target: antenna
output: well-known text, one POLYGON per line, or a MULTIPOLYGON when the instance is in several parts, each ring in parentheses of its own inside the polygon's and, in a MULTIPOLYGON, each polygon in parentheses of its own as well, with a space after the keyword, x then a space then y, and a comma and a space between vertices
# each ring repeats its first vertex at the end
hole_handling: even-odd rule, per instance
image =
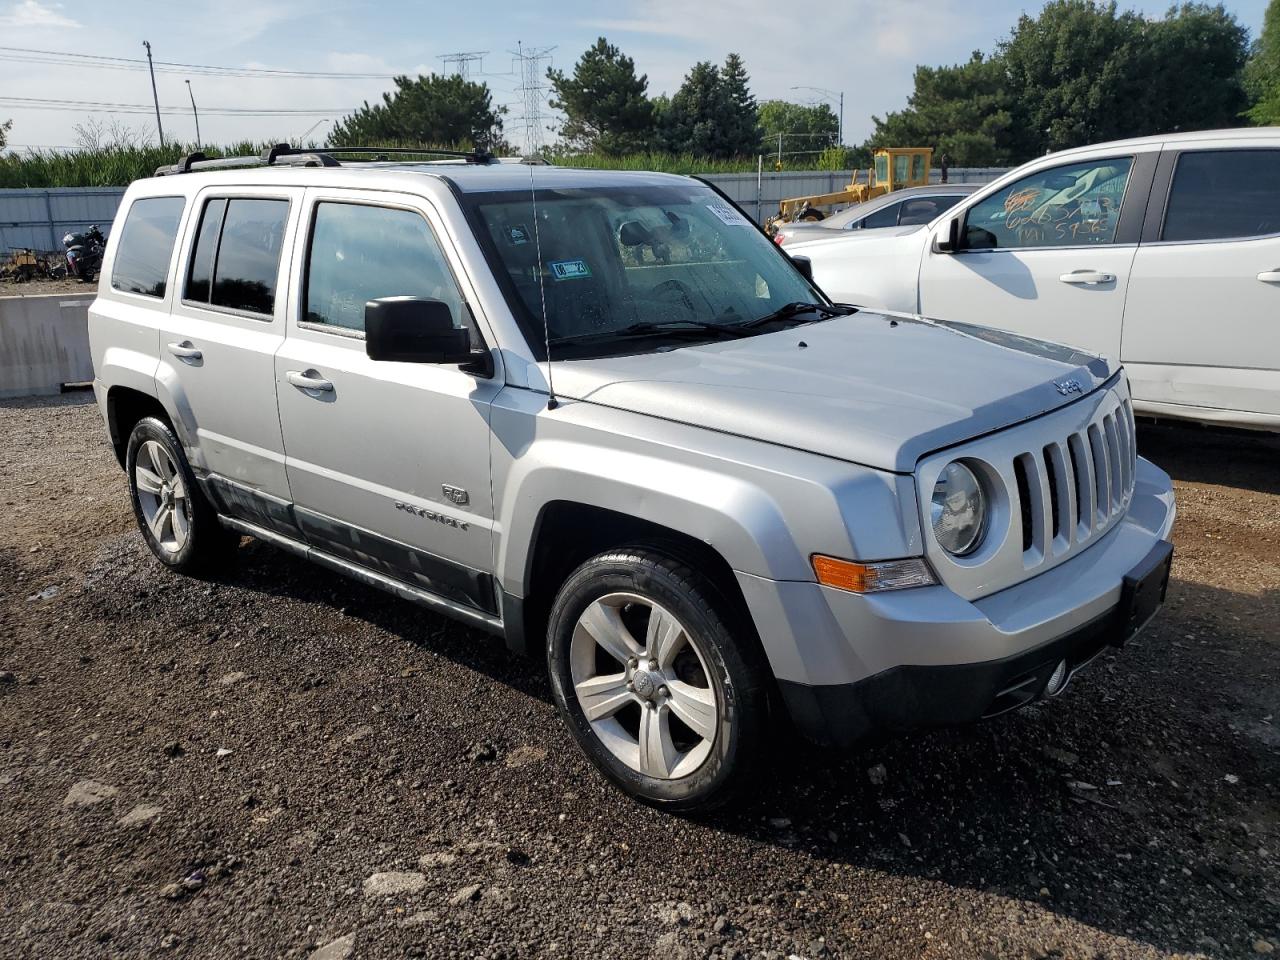
POLYGON ((531 197, 533 216, 537 265, 542 319, 544 331, 544 347, 547 365, 548 398, 547 409, 552 410, 557 409, 558 403, 555 395, 552 371, 552 361, 550 347, 549 327, 545 296, 545 280, 540 239, 540 229, 537 212, 536 191, 534 184, 534 165, 530 164, 529 169, 531 197))

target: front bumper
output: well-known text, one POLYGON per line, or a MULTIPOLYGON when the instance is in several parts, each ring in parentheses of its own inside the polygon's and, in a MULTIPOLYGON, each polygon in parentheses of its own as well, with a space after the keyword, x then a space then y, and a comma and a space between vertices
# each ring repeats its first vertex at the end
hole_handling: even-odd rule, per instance
POLYGON ((877 730, 900 731, 971 720, 1008 710, 1039 696, 1056 665, 1065 659, 1072 670, 1078 669, 1109 644, 1120 642, 1127 633, 1121 604, 1125 578, 1168 538, 1176 515, 1170 479, 1162 470, 1139 458, 1134 494, 1127 516, 1089 548, 1049 572, 975 601, 966 601, 942 585, 864 596, 808 583, 769 581, 743 574, 737 575, 788 709, 801 732, 819 742, 845 746, 877 730))

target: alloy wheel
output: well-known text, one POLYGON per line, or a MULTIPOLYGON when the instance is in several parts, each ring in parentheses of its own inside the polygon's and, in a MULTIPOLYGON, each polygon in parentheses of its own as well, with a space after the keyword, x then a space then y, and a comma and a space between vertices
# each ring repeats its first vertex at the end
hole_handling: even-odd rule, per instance
POLYGON ((168 553, 178 553, 186 545, 191 529, 191 506, 186 487, 177 465, 164 445, 154 440, 147 440, 138 447, 134 467, 134 480, 140 508, 145 522, 155 541, 168 553))
POLYGON ((639 774, 669 781, 692 774, 708 759, 719 728, 723 709, 698 641, 671 612, 651 599, 618 591, 591 601, 575 625, 570 647, 570 670, 576 699, 595 735, 615 757, 639 774))

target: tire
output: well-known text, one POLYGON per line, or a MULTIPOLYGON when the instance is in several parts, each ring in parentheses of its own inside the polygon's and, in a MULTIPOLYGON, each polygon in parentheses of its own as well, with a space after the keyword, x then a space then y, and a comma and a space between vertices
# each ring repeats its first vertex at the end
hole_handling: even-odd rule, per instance
POLYGON ((650 547, 626 547, 594 557, 572 573, 558 592, 549 617, 547 652, 552 692, 562 718, 586 755, 607 778, 631 796, 658 808, 686 812, 708 810, 729 802, 748 781, 756 759, 765 752, 768 692, 761 656, 724 594, 711 580, 679 560, 650 547))
POLYGON ((195 479, 181 446, 169 424, 156 417, 145 417, 136 424, 129 438, 126 453, 126 471, 135 518, 146 544, 159 561, 171 569, 186 574, 209 573, 227 565, 240 538, 220 525, 215 510, 205 497, 195 479))

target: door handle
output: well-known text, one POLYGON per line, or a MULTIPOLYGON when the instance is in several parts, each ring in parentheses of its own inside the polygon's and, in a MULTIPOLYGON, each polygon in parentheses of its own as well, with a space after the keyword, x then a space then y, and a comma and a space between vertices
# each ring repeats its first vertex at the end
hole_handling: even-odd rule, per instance
POLYGON ((1058 279, 1064 283, 1078 285, 1096 285, 1114 282, 1116 278, 1114 274, 1090 270, 1080 270, 1061 275, 1058 279))
POLYGON ((195 348, 189 340, 185 340, 177 343, 170 343, 166 346, 171 354, 182 359, 196 361, 202 359, 202 352, 197 348, 195 348))
POLYGON ((286 378, 290 384, 300 389, 309 391, 332 392, 334 388, 333 383, 319 375, 314 369, 303 372, 297 371, 286 371, 286 378))
POLYGON ((1274 270, 1272 271, 1265 271, 1257 274, 1257 280, 1268 283, 1280 283, 1280 270, 1274 270))

